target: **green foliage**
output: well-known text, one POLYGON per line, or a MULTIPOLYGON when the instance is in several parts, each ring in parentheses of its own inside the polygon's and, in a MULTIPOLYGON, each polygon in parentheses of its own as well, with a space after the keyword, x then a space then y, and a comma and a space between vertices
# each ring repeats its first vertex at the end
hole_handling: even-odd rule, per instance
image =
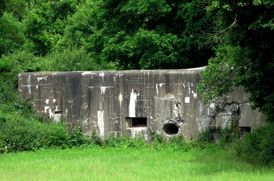
POLYGON ((197 140, 199 141, 197 142, 206 143, 215 143, 217 138, 217 130, 213 129, 208 129, 204 131, 199 134, 197 140))
POLYGON ((5 104, 1 105, 0 112, 0 153, 17 151, 36 150, 42 148, 50 148, 54 147, 59 148, 63 148, 84 145, 92 143, 89 137, 84 135, 81 129, 78 127, 68 131, 67 127, 61 123, 56 123, 46 122, 32 112, 26 106, 22 106, 17 108, 13 105, 8 106, 5 104), (9 112, 6 111, 9 110, 9 112))
POLYGON ((133 69, 189 67, 205 65, 208 57, 211 55, 211 46, 203 44, 205 37, 202 31, 208 26, 209 20, 206 15, 205 7, 197 6, 197 5, 204 5, 205 1, 189 1, 185 2, 177 1, 171 2, 163 0, 159 1, 145 1, 141 0, 135 1, 98 1, 87 1, 79 5, 75 14, 68 18, 68 25, 66 26, 64 35, 56 49, 62 49, 62 47, 77 48, 82 47, 89 52, 97 60, 105 62, 112 61, 118 63, 120 69, 133 69))
POLYGON ((90 143, 90 141, 87 136, 84 135, 82 129, 79 127, 75 127, 74 129, 69 132, 68 143, 69 146, 78 146, 90 143))
POLYGON ((45 55, 52 50, 52 48, 56 45, 63 34, 64 29, 66 25, 66 21, 68 16, 74 13, 75 7, 78 2, 77 0, 71 0, 67 1, 63 0, 59 0, 47 1, 39 0, 37 1, 33 1, 30 3, 28 3, 28 10, 24 19, 24 24, 26 28, 25 34, 29 41, 28 46, 35 54, 40 55, 45 55))
POLYGON ((44 57, 40 62, 39 66, 42 70, 53 71, 75 71, 100 70, 115 69, 116 67, 117 66, 113 63, 109 62, 101 62, 93 58, 90 54, 85 51, 81 49, 75 49, 71 50, 65 50, 61 52, 55 52, 44 57))
POLYGON ((268 116, 269 120, 274 120, 274 88, 273 84, 274 70, 273 72, 274 62, 273 51, 274 45, 273 41, 274 31, 273 15, 274 3, 270 1, 255 1, 251 0, 247 1, 232 1, 214 0, 208 8, 210 14, 216 17, 215 24, 216 32, 211 35, 211 39, 217 41, 216 56, 209 61, 209 65, 202 75, 202 80, 198 90, 206 102, 208 102, 213 99, 226 93, 234 86, 243 86, 250 95, 250 100, 254 107, 258 108, 268 116))
POLYGON ((274 138, 273 140, 274 134, 274 125, 273 123, 269 123, 247 135, 235 145, 237 156, 246 160, 252 163, 273 165, 274 163, 274 138))
POLYGON ((46 148, 55 146, 57 147, 61 147, 66 144, 67 139, 67 132, 64 126, 56 124, 47 124, 39 122, 33 118, 27 118, 21 115, 21 113, 17 111, 12 111, 12 113, 4 113, 5 109, 1 109, 0 112, 0 153, 6 152, 15 151, 36 150, 42 147, 46 148))
POLYGON ((6 12, 9 13, 13 14, 13 16, 20 20, 21 19, 24 17, 25 13, 26 4, 27 4, 25 0, 0 0, 0 17, 1 15, 1 10, 6 12))
POLYGON ((3 55, 13 51, 16 49, 20 49, 21 45, 24 43, 25 39, 24 33, 20 30, 23 28, 22 23, 15 18, 12 14, 5 12, 4 13, 1 17, 0 15, 0 57, 3 55))
POLYGON ((218 128, 214 129, 208 129, 202 132, 198 135, 197 142, 200 143, 208 144, 211 143, 215 143, 226 144, 231 143, 238 140, 240 136, 239 133, 240 132, 234 132, 236 131, 231 128, 227 128, 221 129, 222 128, 218 128))
POLYGON ((17 76, 20 72, 29 71, 38 71, 39 69, 37 63, 40 59, 27 52, 14 52, 13 54, 0 58, 0 82, 1 80, 0 89, 1 92, 0 97, 0 104, 10 103, 13 104, 20 104, 23 102, 18 98, 17 89, 17 76))
POLYGON ((94 145, 102 146, 104 143, 103 139, 97 134, 95 130, 94 130, 91 135, 90 138, 90 143, 94 145))
MULTIPOLYGON (((240 55, 240 47, 233 47, 229 45, 226 45, 222 47, 218 47, 218 49, 216 49, 216 57, 210 59, 207 67, 205 71, 202 72, 202 78, 198 85, 197 91, 198 90, 204 102, 207 103, 221 96, 230 91, 235 84, 236 74, 238 68, 236 66, 235 68, 235 63, 233 61, 235 57, 240 55)), ((245 59, 244 55, 243 57, 242 56, 243 60, 245 59)))
POLYGON ((155 134, 154 137, 147 141, 142 138, 131 138, 127 136, 113 137, 109 137, 103 140, 97 144, 97 145, 105 147, 110 147, 126 149, 129 148, 139 149, 146 148, 151 148, 157 150, 161 150, 180 151, 201 150, 206 149, 207 147, 205 143, 193 141, 187 141, 181 136, 177 136, 168 138, 163 136, 164 135, 155 134))

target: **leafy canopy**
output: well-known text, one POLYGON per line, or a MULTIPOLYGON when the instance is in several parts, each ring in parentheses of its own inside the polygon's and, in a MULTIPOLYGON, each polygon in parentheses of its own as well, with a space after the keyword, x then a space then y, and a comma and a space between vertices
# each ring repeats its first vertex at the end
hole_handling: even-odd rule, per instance
POLYGON ((211 35, 211 39, 218 40, 218 43, 216 47, 216 56, 209 60, 209 64, 206 70, 202 75, 202 80, 199 87, 199 91, 206 102, 208 102, 213 99, 226 93, 234 86, 243 86, 250 95, 250 99, 254 107, 259 109, 268 116, 269 119, 274 120, 274 59, 273 55, 274 45, 274 2, 272 1, 249 0, 241 1, 234 1, 214 0, 208 8, 209 12, 216 17, 215 26, 218 31, 215 34, 211 35))

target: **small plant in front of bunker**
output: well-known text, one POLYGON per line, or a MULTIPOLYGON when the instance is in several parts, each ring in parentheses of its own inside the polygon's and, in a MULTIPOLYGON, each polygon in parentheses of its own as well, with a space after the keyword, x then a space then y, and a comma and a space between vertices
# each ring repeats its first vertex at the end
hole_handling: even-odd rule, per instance
POLYGON ((104 142, 103 140, 98 134, 94 128, 93 130, 90 137, 91 143, 96 145, 103 146, 104 142))

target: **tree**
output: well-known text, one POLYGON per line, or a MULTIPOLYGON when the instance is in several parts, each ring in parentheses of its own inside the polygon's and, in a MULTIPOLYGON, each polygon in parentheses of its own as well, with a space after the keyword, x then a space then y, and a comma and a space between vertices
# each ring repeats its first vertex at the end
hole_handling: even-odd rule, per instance
POLYGON ((33 0, 28 3, 27 12, 26 16, 24 19, 24 24, 26 28, 25 34, 29 41, 29 46, 31 50, 37 55, 45 55, 51 51, 54 46, 58 43, 59 39, 63 36, 63 32, 66 24, 67 17, 75 12, 75 7, 79 0, 68 0, 70 1, 60 0, 45 1, 43 0, 33 0))
POLYGON ((236 1, 214 0, 208 8, 209 12, 212 16, 216 17, 215 24, 216 31, 209 38, 211 42, 216 41, 218 44, 216 48, 216 56, 209 60, 209 65, 203 73, 201 82, 199 86, 199 91, 203 98, 207 102, 217 97, 225 94, 235 86, 243 86, 250 95, 250 100, 254 107, 260 109, 270 120, 274 121, 274 59, 273 55, 274 43, 274 2, 270 0, 246 0, 236 1))
POLYGON ((77 48, 82 47, 88 52, 90 52, 95 59, 105 62, 117 62, 121 69, 166 68, 183 68, 206 65, 208 59, 212 54, 212 47, 204 43, 206 40, 206 34, 202 31, 206 31, 211 22, 206 15, 206 8, 207 0, 186 0, 182 1, 176 0, 171 1, 169 0, 127 0, 123 1, 113 0, 91 0, 79 5, 76 13, 71 16, 68 20, 68 25, 65 30, 64 36, 60 42, 61 46, 56 48, 63 49, 63 47, 77 48))
POLYGON ((25 1, 23 0, 0 0, 0 57, 13 51, 21 48, 25 41, 25 38, 23 30, 23 25, 21 21, 24 15, 25 11, 24 6, 25 8, 25 1))

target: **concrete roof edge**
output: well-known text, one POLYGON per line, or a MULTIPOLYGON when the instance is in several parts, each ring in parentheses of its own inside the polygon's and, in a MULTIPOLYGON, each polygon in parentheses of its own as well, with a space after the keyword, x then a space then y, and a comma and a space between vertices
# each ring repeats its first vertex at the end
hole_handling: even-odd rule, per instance
POLYGON ((152 69, 134 70, 107 70, 89 71, 50 71, 32 72, 23 72, 18 74, 19 78, 22 75, 38 74, 42 75, 59 74, 81 74, 85 73, 86 74, 90 74, 95 73, 93 74, 102 73, 140 73, 151 73, 149 72, 153 73, 157 72, 162 73, 166 72, 167 73, 191 73, 203 71, 206 67, 207 66, 202 66, 204 67, 199 67, 184 69, 152 69))

